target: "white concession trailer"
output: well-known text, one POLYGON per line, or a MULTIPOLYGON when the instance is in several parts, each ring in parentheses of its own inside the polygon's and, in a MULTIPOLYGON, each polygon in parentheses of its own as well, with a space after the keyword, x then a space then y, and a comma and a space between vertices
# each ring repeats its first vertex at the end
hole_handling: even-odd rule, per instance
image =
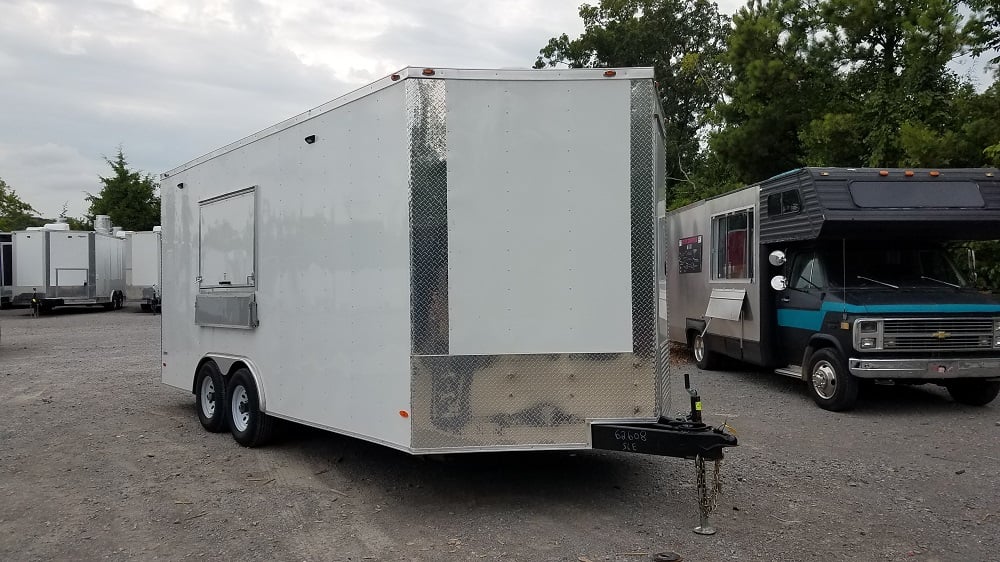
POLYGON ((265 441, 275 417, 379 443, 414 454, 509 450, 598 448, 673 456, 716 458, 736 440, 725 431, 666 419, 670 405, 662 251, 655 232, 662 227, 664 158, 660 108, 650 69, 472 70, 406 68, 375 83, 162 174, 162 294, 170 304, 162 314, 162 382, 194 393, 201 423, 210 431, 230 430, 238 442, 252 447, 265 441))
POLYGON ((126 289, 126 297, 129 302, 138 302, 142 311, 158 311, 161 305, 160 292, 161 283, 160 274, 160 230, 130 232, 125 235, 127 260, 126 275, 127 280, 126 289))
POLYGON ((12 234, 7 232, 0 232, 0 308, 5 308, 11 304, 13 277, 13 249, 12 234))
POLYGON ((63 223, 56 223, 37 229, 13 232, 13 279, 12 300, 15 305, 33 305, 41 312, 62 306, 102 305, 108 309, 121 308, 125 298, 125 257, 124 240, 103 232, 67 230, 68 226, 63 223))

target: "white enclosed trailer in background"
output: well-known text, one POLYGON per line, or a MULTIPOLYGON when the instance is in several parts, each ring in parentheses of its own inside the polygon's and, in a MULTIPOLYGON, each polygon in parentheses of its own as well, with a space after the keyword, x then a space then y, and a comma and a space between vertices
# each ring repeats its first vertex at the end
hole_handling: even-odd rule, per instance
POLYGON ((273 418, 282 418, 375 442, 412 453, 601 448, 675 456, 717 458, 736 440, 721 430, 671 423, 663 417, 670 407, 662 253, 657 247, 657 208, 663 217, 663 144, 660 111, 650 69, 513 71, 409 68, 163 174, 163 296, 171 303, 162 316, 162 381, 195 394, 200 420, 209 431, 230 429, 239 443, 252 446, 265 442, 273 418))
POLYGON ((125 301, 125 241, 108 233, 69 230, 63 222, 40 228, 13 232, 13 303, 17 305, 36 305, 41 312, 62 306, 101 305, 108 309, 120 308, 125 301))
POLYGON ((11 304, 13 277, 13 250, 12 233, 0 232, 0 308, 5 308, 11 304))
POLYGON ((127 280, 126 295, 128 302, 138 302, 142 310, 147 311, 160 310, 160 230, 128 232, 125 237, 127 261, 126 274, 127 280))

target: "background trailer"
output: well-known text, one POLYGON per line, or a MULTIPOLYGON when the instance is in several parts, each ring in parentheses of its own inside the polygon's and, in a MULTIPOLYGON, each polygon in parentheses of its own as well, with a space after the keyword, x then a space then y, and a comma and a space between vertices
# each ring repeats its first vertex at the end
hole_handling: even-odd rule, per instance
POLYGON ((160 305, 160 231, 142 231, 140 232, 129 232, 126 236, 127 276, 126 294, 128 301, 139 303, 142 310, 147 311, 159 309, 160 305))
POLYGON ((60 306, 91 305, 102 305, 109 309, 121 307, 125 297, 124 241, 108 233, 64 230, 65 224, 55 224, 36 230, 17 231, 13 233, 13 303, 29 306, 35 298, 41 311, 60 306))
POLYGON ((414 453, 601 448, 716 459, 735 440, 719 431, 694 434, 655 423, 670 408, 663 270, 655 242, 657 197, 663 198, 663 138, 651 69, 544 71, 408 69, 168 172, 163 177, 163 259, 162 376, 164 383, 195 392, 202 423, 210 430, 230 429, 241 444, 256 445, 265 439, 271 416, 332 430, 414 453))
POLYGON ((13 252, 12 233, 0 233, 0 307, 5 308, 11 304, 13 277, 13 252))

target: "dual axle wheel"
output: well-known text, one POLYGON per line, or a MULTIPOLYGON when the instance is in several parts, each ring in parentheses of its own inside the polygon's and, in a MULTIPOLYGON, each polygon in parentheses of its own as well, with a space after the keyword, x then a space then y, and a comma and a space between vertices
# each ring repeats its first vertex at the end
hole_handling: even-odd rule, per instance
POLYGON ((221 432, 229 429, 236 441, 242 445, 252 447, 263 445, 270 439, 273 429, 274 419, 262 412, 259 406, 259 396, 257 387, 249 370, 245 368, 236 369, 227 382, 214 362, 209 361, 203 364, 197 374, 195 384, 196 405, 199 420, 205 429, 212 432, 221 432))

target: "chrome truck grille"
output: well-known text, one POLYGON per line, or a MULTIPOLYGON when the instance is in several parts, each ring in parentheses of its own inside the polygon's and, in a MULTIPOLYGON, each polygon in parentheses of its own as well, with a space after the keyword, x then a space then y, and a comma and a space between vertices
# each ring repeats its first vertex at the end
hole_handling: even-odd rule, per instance
POLYGON ((950 351, 957 350, 992 350, 994 327, 993 318, 905 318, 905 319, 884 319, 884 341, 883 348, 887 350, 950 351))

